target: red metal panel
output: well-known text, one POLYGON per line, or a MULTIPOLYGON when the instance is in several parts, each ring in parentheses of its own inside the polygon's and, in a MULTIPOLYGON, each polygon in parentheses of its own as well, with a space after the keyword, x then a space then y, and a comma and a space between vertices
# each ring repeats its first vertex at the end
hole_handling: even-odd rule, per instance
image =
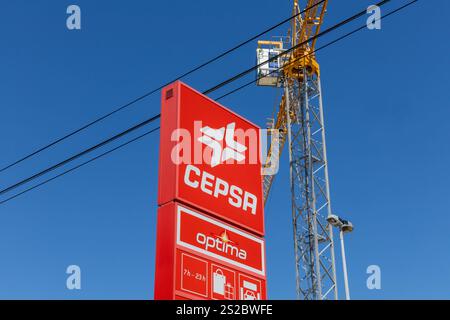
POLYGON ((259 128, 250 122, 179 81, 163 89, 162 98, 160 152, 160 169, 158 203, 160 205, 176 200, 190 205, 260 235, 264 233, 262 187, 259 128), (179 162, 174 164, 174 159, 179 162))
POLYGON ((170 150, 176 145, 171 140, 172 133, 178 126, 178 103, 179 93, 178 95, 179 85, 175 85, 163 91, 161 103, 162 107, 161 110, 160 141, 159 164, 158 195, 158 206, 171 201, 172 201, 176 193, 177 169, 171 159, 171 155, 170 150))
POLYGON ((174 294, 173 289, 175 285, 174 268, 175 263, 176 225, 176 217, 173 213, 174 209, 174 203, 170 203, 166 205, 158 208, 157 223, 156 255, 155 266, 154 298, 158 300, 174 300, 174 294))
POLYGON ((266 299, 266 290, 264 248, 264 240, 249 233, 238 229, 231 225, 210 217, 198 211, 175 202, 171 202, 159 207, 158 212, 157 254, 156 266, 155 299, 221 299, 226 300, 249 299, 266 299), (224 244, 231 244, 227 251, 224 244), (210 239, 205 241, 203 235, 210 239))

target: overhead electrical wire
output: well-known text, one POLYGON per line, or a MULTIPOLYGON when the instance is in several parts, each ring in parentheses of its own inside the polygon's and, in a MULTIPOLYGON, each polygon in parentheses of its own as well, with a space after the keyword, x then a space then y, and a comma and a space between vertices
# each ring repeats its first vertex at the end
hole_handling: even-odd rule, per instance
MULTIPOLYGON (((110 138, 96 146, 87 149, 67 159, 44 170, 18 182, 4 189, 0 190, 0 195, 10 191, 45 174, 58 168, 63 165, 84 155, 94 150, 98 147, 102 146, 109 142, 113 138, 110 138)), ((261 65, 268 63, 266 62, 250 68, 245 71, 233 77, 210 89, 203 92, 203 94, 211 93, 216 90, 229 83, 238 79, 245 74, 249 73, 250 71, 255 70, 261 65)), ((120 137, 135 130, 148 123, 147 121, 160 116, 160 114, 145 121, 138 125, 126 130, 118 135, 120 137)), ((268 60, 268 62, 272 61, 281 56, 293 50, 297 45, 272 58, 268 60)), ((352 21, 366 11, 363 11, 345 20, 347 24, 352 21)), ((328 30, 337 28, 336 25, 343 26, 342 22, 339 23, 329 28, 321 33, 323 35, 329 32, 328 30)), ((391 0, 384 0, 378 4, 383 4, 391 0)), ((319 37, 319 35, 314 36, 309 39, 313 40, 319 37)), ((299 44, 300 45, 304 44, 308 41, 306 41, 299 44)))
MULTIPOLYGON (((50 172, 90 152, 140 128, 154 121, 160 117, 160 114, 158 114, 102 142, 75 155, 34 175, 0 191, 0 195, 10 191, 45 174, 50 172)), ((116 148, 112 149, 97 157, 91 159, 83 163, 41 183, 3 201, 0 201, 1 204, 13 199, 17 196, 32 190, 39 186, 51 181, 91 162, 120 148, 145 136, 149 133, 148 133, 133 139, 116 148)), ((366 24, 332 41, 310 53, 310 55, 348 37, 353 34, 366 28, 366 24)), ((279 68, 271 72, 239 87, 216 99, 217 100, 221 99, 240 90, 265 77, 282 69, 283 68, 279 68)), ((382 16, 380 19, 386 18, 419 1, 420 0, 414 0, 382 16)), ((159 126, 151 131, 153 132, 159 129, 159 126)))
POLYGON ((160 113, 146 120, 107 139, 97 144, 74 155, 39 172, 12 185, 0 191, 0 195, 13 190, 28 182, 29 182, 60 167, 73 161, 93 151, 126 135, 160 118, 160 113))
MULTIPOLYGON (((367 10, 365 9, 354 15, 334 25, 302 42, 284 51, 279 54, 274 56, 269 59, 250 68, 218 84, 202 93, 206 95, 215 91, 226 85, 239 79, 262 66, 273 61, 274 61, 300 47, 305 45, 311 41, 315 40, 345 25, 366 14, 367 10)), ((380 7, 392 0, 384 0, 377 3, 376 6, 380 7)))
MULTIPOLYGON (((255 83, 261 79, 273 74, 277 73, 285 67, 290 65, 313 54, 334 44, 356 33, 367 28, 367 24, 365 24, 355 29, 320 47, 311 52, 304 56, 298 58, 272 71, 266 75, 261 76, 240 86, 237 88, 232 90, 225 94, 214 99, 217 101, 222 99, 241 90, 250 85, 255 83)), ((419 1, 420 0, 413 0, 398 8, 393 10, 377 19, 374 19, 377 21, 388 17, 402 10, 419 1)))
POLYGON ((290 17, 285 19, 278 23, 261 32, 214 57, 186 72, 166 83, 161 85, 117 108, 92 121, 87 123, 79 128, 51 142, 44 146, 9 164, 1 168, 0 169, 0 173, 11 168, 24 161, 40 153, 88 128, 125 109, 150 96, 161 90, 161 89, 174 82, 182 79, 205 67, 229 54, 233 52, 254 40, 288 22, 309 10, 312 9, 326 1, 327 0, 322 0, 290 17))
POLYGON ((59 174, 42 182, 24 190, 4 200, 0 201, 0 205, 10 201, 22 195, 31 191, 48 183, 69 173, 78 169, 88 164, 105 156, 130 144, 158 130, 160 128, 157 127, 140 135, 126 142, 119 145, 118 146, 82 163, 59 174))

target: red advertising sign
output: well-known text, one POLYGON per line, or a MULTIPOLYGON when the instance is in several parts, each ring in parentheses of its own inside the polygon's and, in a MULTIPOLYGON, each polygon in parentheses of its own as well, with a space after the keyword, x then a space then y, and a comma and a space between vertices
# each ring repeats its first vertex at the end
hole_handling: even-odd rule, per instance
POLYGON ((198 299, 243 300, 266 299, 265 243, 261 237, 264 233, 262 190, 260 129, 250 122, 182 83, 177 82, 163 89, 162 99, 158 202, 158 216, 155 283, 155 299, 198 299))
POLYGON ((265 274, 264 240, 186 206, 172 202, 160 207, 158 211, 158 222, 155 285, 155 299, 216 299, 220 300, 257 299, 266 299, 265 274))
POLYGON ((177 82, 163 89, 162 99, 158 204, 162 205, 171 201, 177 201, 187 204, 260 235, 264 235, 260 140, 260 129, 255 125, 181 82, 177 82))

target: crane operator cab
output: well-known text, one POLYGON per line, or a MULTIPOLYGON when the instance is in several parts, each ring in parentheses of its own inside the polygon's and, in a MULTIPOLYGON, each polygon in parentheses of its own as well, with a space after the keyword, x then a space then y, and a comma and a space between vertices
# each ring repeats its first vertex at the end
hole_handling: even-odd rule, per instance
POLYGON ((283 47, 283 43, 280 41, 258 41, 257 56, 257 65, 260 65, 257 69, 257 86, 264 86, 281 87, 281 81, 280 76, 282 72, 282 68, 283 64, 288 58, 284 56, 277 57, 284 51, 283 47))

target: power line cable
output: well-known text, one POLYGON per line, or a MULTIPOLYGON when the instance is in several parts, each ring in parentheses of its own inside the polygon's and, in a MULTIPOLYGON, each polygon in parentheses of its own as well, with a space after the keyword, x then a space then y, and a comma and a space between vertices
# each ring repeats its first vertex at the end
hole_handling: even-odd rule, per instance
POLYGON ((0 191, 0 195, 13 190, 24 184, 33 180, 56 169, 77 159, 84 155, 89 153, 128 134, 160 118, 160 113, 146 120, 107 139, 97 144, 74 155, 64 160, 41 171, 12 185, 0 191))
POLYGON ((146 98, 152 95, 168 85, 178 80, 180 80, 193 73, 205 67, 231 53, 254 40, 288 22, 309 10, 312 9, 326 1, 327 0, 322 0, 296 14, 289 18, 285 19, 269 28, 246 40, 199 65, 170 81, 154 89, 115 109, 69 133, 57 139, 38 149, 0 169, 0 173, 44 151, 57 144, 98 123, 146 98))
MULTIPOLYGON (((281 57, 300 47, 305 45, 311 41, 315 40, 341 27, 366 14, 367 10, 362 10, 362 11, 336 24, 300 43, 267 60, 252 67, 234 76, 203 92, 206 95, 215 91, 228 84, 237 80, 251 72, 266 64, 276 60, 281 57)), ((392 0, 384 0, 376 4, 376 6, 380 7, 392 0)))
MULTIPOLYGON (((147 124, 159 118, 161 114, 158 114, 149 119, 146 120, 106 140, 73 156, 38 173, 28 178, 24 179, 19 182, 4 189, 0 191, 0 195, 10 191, 45 174, 50 172, 84 155, 93 151, 98 148, 107 144, 125 135, 130 133, 147 124)), ((349 33, 349 34, 339 38, 324 46, 314 51, 313 53, 338 41, 362 29, 362 27, 349 33)), ((405 7, 411 5, 419 0, 414 0, 408 4, 390 13, 385 16, 386 17, 400 10, 405 7)), ((233 90, 233 92, 227 94, 219 98, 220 99, 245 87, 256 80, 251 80, 253 81, 245 85, 240 88, 233 90)), ((346 21, 350 22, 351 20, 347 19, 346 21)))
POLYGON ((84 162, 55 176, 44 181, 17 194, 6 199, 2 201, 0 201, 0 205, 4 204, 14 199, 48 183, 54 180, 64 176, 67 174, 80 168, 113 152, 126 146, 156 131, 160 128, 157 127, 124 143, 95 157, 84 162))
MULTIPOLYGON (((358 28, 355 29, 320 47, 309 53, 304 56, 298 58, 276 69, 265 75, 261 76, 254 80, 250 81, 243 85, 215 99, 216 101, 220 100, 245 88, 254 83, 255 83, 261 79, 276 73, 280 71, 285 67, 290 65, 313 54, 334 44, 358 32, 367 28, 366 23, 358 28)), ((419 1, 420 0, 413 0, 398 8, 386 14, 375 20, 377 21, 388 17, 402 10, 419 1)))

